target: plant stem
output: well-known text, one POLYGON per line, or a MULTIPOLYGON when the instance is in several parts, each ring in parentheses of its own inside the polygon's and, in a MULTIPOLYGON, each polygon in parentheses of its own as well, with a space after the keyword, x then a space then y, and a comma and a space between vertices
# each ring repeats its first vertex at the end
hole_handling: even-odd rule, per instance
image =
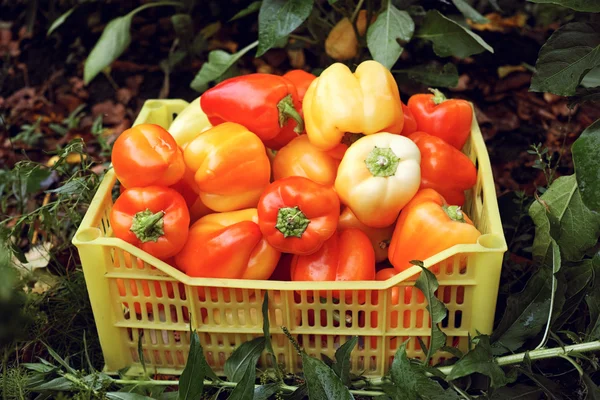
POLYGON ((353 23, 355 22, 359 12, 360 12, 361 9, 364 2, 364 0, 359 0, 359 1, 353 13, 351 18, 351 22, 353 23))

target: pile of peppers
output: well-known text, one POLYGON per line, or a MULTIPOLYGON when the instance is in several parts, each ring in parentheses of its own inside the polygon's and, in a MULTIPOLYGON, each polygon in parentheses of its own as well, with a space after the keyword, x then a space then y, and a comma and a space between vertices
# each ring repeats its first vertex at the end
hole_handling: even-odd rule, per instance
POLYGON ((376 61, 364 61, 353 72, 341 62, 331 65, 317 77, 303 70, 293 70, 282 76, 257 73, 227 79, 211 88, 180 114, 168 130, 153 124, 139 124, 121 134, 113 145, 112 163, 122 190, 109 215, 114 235, 193 277, 264 280, 319 281, 347 281, 384 280, 412 266, 410 260, 423 260, 457 244, 476 243, 481 234, 461 208, 466 194, 477 182, 477 170, 471 159, 462 152, 471 132, 473 110, 467 101, 447 98, 438 90, 412 96, 404 105, 392 74, 376 61))

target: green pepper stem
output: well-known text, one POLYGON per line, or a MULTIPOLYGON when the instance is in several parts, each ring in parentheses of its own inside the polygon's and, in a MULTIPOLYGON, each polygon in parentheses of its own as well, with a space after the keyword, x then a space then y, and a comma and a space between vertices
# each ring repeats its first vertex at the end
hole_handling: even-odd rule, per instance
POLYGON ((464 214, 462 211, 460 206, 445 206, 445 204, 442 208, 448 216, 450 218, 454 221, 459 222, 466 222, 464 218, 464 214))
POLYGON ((443 93, 437 89, 433 88, 429 88, 428 90, 434 94, 432 100, 434 103, 434 104, 438 105, 447 100, 447 99, 443 93))
POLYGON ((375 146, 371 152, 370 152, 365 160, 366 166, 373 176, 380 177, 387 177, 395 175, 400 159, 400 158, 395 155, 391 148, 379 148, 375 146))
POLYGON ((160 237, 164 235, 164 218, 165 212, 161 211, 154 213, 148 209, 141 211, 135 214, 133 218, 131 227, 130 229, 142 243, 150 241, 157 242, 160 237))
POLYGON ((304 122, 301 116, 294 106, 291 94, 286 95, 277 105, 279 113, 279 123, 280 127, 284 126, 289 118, 292 118, 296 121, 297 125, 294 129, 295 132, 299 134, 303 132, 304 128, 304 122))
POLYGON ((276 228, 287 238, 291 236, 300 238, 307 228, 310 222, 310 221, 300 209, 297 205, 296 207, 283 207, 278 210, 276 228))

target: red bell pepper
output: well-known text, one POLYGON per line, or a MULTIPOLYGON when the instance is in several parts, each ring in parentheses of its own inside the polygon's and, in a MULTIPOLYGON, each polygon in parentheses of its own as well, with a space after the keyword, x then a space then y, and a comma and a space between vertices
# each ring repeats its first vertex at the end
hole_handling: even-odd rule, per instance
POLYGON ((463 206, 465 199, 465 191, 471 188, 476 184, 477 176, 477 171, 473 162, 463 153, 439 138, 420 131, 407 136, 415 142, 421 153, 421 180, 420 189, 430 188, 435 190, 442 195, 449 204, 454 205, 463 206))
POLYGON ((404 125, 402 130, 401 135, 407 136, 416 131, 417 131, 417 122, 412 112, 408 106, 402 102, 402 108, 404 115, 404 125))
POLYGON ((255 134, 262 140, 272 139, 287 130, 293 130, 299 134, 304 130, 303 120, 300 114, 301 105, 296 88, 292 82, 280 76, 269 74, 255 73, 225 80, 207 91, 201 97, 201 107, 213 126, 226 122, 234 122, 242 125, 255 134))
POLYGON ((471 105, 467 101, 459 99, 447 99, 438 89, 430 89, 434 94, 417 94, 410 97, 408 105, 417 123, 417 129, 438 137, 461 151, 470 134, 472 122, 473 112, 471 105))
POLYGON ((262 233, 271 245, 282 252, 303 255, 314 253, 336 232, 340 210, 340 202, 335 190, 330 186, 325 186, 314 182, 307 178, 298 176, 292 176, 274 181, 264 191, 258 202, 258 222, 262 233))

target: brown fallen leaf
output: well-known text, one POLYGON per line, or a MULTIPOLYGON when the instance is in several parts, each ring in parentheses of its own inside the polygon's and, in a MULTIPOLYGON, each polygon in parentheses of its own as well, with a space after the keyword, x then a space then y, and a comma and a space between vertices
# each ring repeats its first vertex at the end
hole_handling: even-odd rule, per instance
POLYGON ((124 104, 116 103, 112 100, 107 100, 103 102, 96 104, 92 107, 92 113, 95 119, 99 114, 103 114, 103 124, 108 125, 114 125, 122 123, 125 117, 126 110, 124 104))

